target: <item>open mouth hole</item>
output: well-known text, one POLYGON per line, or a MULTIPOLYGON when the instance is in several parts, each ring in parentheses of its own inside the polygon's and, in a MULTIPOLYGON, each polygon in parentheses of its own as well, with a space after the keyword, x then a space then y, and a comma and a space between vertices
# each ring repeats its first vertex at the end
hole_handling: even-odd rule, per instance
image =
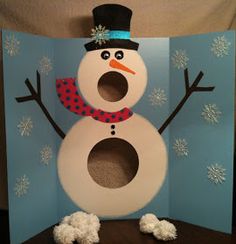
POLYGON ((116 102, 120 100, 127 94, 128 90, 128 84, 126 79, 121 73, 113 71, 111 71, 102 75, 98 82, 98 91, 101 97, 105 100, 111 102, 116 102))
POLYGON ((101 141, 96 144, 92 149, 88 157, 88 162, 87 166, 90 175, 96 183, 104 187, 109 188, 119 188, 128 184, 135 176, 138 170, 139 162, 138 156, 136 151, 133 146, 126 141, 122 139, 116 138, 109 138, 101 141))

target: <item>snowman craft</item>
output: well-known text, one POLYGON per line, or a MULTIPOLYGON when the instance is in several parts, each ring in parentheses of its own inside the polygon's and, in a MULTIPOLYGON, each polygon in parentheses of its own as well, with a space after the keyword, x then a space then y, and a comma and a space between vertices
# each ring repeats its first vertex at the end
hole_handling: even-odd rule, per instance
POLYGON ((132 11, 126 7, 115 4, 107 4, 96 7, 93 11, 95 28, 92 34, 94 40, 84 45, 87 51, 79 66, 77 80, 75 78, 57 79, 56 84, 58 96, 62 104, 71 111, 79 115, 85 116, 72 127, 66 136, 49 114, 41 99, 40 75, 37 71, 37 90, 32 86, 30 81, 26 79, 25 83, 32 95, 16 98, 17 102, 24 102, 32 100, 36 101, 58 134, 64 139, 61 145, 58 157, 58 170, 59 178, 64 190, 74 203, 83 209, 99 216, 120 216, 129 214, 142 208, 150 202, 160 189, 165 178, 167 167, 167 154, 166 147, 160 135, 174 118, 193 92, 213 91, 214 87, 203 87, 197 86, 204 75, 201 70, 190 86, 188 70, 184 70, 185 87, 186 93, 177 106, 158 131, 149 121, 138 114, 132 112, 131 107, 137 103, 144 93, 147 83, 147 72, 144 62, 137 51, 139 44, 130 40, 130 23, 132 11), (131 153, 130 164, 134 161, 138 161, 138 168, 129 183, 123 186, 107 187, 106 182, 99 184, 91 177, 88 167, 88 161, 92 158, 94 150, 116 150, 116 147, 128 148, 124 153, 131 153), (84 100, 78 93, 76 85, 77 83, 84 100))

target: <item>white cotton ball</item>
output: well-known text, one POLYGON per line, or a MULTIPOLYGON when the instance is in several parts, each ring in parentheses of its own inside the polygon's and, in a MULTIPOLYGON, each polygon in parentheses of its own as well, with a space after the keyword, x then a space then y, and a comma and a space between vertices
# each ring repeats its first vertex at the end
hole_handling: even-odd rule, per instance
POLYGON ((140 230, 141 232, 146 233, 152 233, 156 224, 159 222, 158 218, 153 214, 150 213, 143 215, 139 222, 140 230))
POLYGON ((98 243, 99 241, 98 231, 100 228, 100 222, 97 216, 93 214, 88 214, 84 212, 80 211, 74 213, 69 216, 64 217, 61 222, 61 225, 67 225, 74 229, 74 240, 82 244, 87 244, 98 243))
POLYGON ((87 234, 87 230, 86 229, 82 229, 82 230, 78 228, 75 228, 75 239, 76 239, 78 243, 82 243, 82 241, 87 234))
POLYGON ((82 230, 86 228, 87 230, 87 226, 88 214, 84 212, 80 211, 73 213, 70 217, 69 224, 74 227, 77 228, 81 229, 82 230))
POLYGON ((59 226, 55 226, 53 232, 55 242, 59 244, 72 244, 75 239, 75 235, 74 228, 71 226, 67 224, 60 224, 59 226))
POLYGON ((70 216, 66 216, 62 219, 61 224, 69 224, 70 220, 70 216))
POLYGON ((165 220, 161 220, 163 221, 159 221, 159 223, 157 223, 153 231, 153 235, 159 240, 167 241, 176 239, 177 238, 176 227, 171 223, 165 220))
POLYGON ((91 229, 93 229, 97 231, 99 231, 100 227, 100 223, 99 219, 96 215, 92 214, 88 214, 88 218, 87 222, 88 220, 88 225, 89 225, 91 229))
POLYGON ((84 244, 88 244, 99 243, 99 239, 98 232, 95 230, 89 230, 84 237, 85 238, 80 239, 76 239, 79 243, 84 244))

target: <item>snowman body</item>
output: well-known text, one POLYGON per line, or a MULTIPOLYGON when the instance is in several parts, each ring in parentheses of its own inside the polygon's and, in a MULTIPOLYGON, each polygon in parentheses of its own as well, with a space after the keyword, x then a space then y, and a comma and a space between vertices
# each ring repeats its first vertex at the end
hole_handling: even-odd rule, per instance
MULTIPOLYGON (((157 129, 146 119, 140 115, 133 113, 132 116, 124 121, 120 121, 116 123, 105 123, 90 117, 83 118, 76 123, 70 130, 63 141, 59 152, 58 161, 58 172, 60 181, 65 191, 74 203, 87 212, 91 212, 100 216, 123 216, 139 210, 150 202, 160 189, 164 181, 167 168, 167 154, 165 144, 157 129), (125 168, 128 167, 136 162, 137 166, 135 172, 126 184, 108 186, 106 180, 112 181, 112 170, 108 176, 104 173, 102 181, 98 181, 93 177, 102 160, 107 160, 106 154, 116 150, 120 146, 122 152, 128 156, 121 167, 125 168), (91 170, 91 163, 98 165, 91 170)), ((84 57, 79 67, 78 74, 78 84, 81 92, 85 100, 96 109, 101 109, 108 112, 119 111, 126 107, 130 108, 140 99, 144 92, 147 82, 147 73, 145 65, 139 54, 134 50, 111 48, 88 52, 84 57)), ((123 161, 122 156, 118 160, 123 161)), ((113 160, 110 156, 111 164, 113 160)))

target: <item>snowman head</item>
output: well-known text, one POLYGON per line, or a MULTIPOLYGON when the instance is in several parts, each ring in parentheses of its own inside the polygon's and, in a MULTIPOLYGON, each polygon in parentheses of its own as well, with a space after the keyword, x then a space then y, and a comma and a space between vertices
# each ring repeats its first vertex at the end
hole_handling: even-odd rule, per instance
POLYGON ((106 4, 96 7, 93 11, 95 28, 92 33, 94 41, 84 44, 87 52, 81 62, 78 71, 78 77, 79 87, 83 97, 89 104, 95 108, 110 112, 114 112, 122 109, 126 107, 130 108, 140 99, 144 92, 147 82, 147 71, 144 63, 137 51, 139 44, 130 40, 130 22, 132 14, 131 10, 123 6, 115 4, 106 4))
POLYGON ((110 112, 118 111, 126 107, 132 107, 140 98, 143 94, 147 83, 147 73, 145 65, 141 57, 136 50, 123 49, 119 48, 108 48, 88 52, 83 58, 79 67, 78 74, 79 88, 85 100, 94 107, 110 112))

